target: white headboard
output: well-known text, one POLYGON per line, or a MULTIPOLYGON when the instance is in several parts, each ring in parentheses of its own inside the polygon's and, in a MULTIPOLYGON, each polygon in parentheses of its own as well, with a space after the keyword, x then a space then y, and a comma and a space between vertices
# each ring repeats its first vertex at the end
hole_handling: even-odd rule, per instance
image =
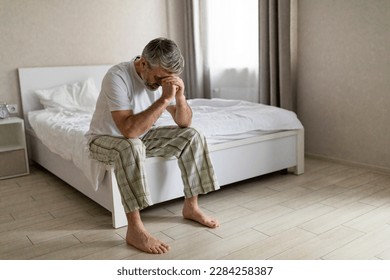
POLYGON ((22 104, 23 110, 23 114, 25 121, 28 125, 27 113, 34 110, 38 110, 43 108, 34 92, 36 89, 44 89, 57 86, 64 84, 72 83, 84 80, 90 77, 94 78, 98 90, 100 91, 102 80, 107 71, 112 65, 97 65, 93 66, 75 66, 53 67, 18 68, 22 104))

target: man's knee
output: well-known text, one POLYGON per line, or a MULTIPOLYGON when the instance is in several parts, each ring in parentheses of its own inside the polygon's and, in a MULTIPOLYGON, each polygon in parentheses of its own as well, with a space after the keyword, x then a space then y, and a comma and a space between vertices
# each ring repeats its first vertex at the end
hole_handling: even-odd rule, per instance
POLYGON ((184 129, 186 135, 188 135, 188 137, 192 139, 197 138, 202 139, 203 141, 204 137, 203 135, 200 131, 193 127, 189 127, 187 128, 183 128, 183 131, 184 129))
POLYGON ((144 157, 145 153, 145 147, 143 143, 140 139, 136 138, 131 138, 133 139, 124 139, 118 143, 118 145, 116 148, 119 154, 128 155, 133 155, 133 157, 138 158, 139 156, 144 157))
POLYGON ((131 148, 136 148, 134 149, 142 148, 143 146, 143 144, 141 140, 137 138, 133 138, 129 139, 123 138, 122 140, 118 142, 117 150, 125 150, 131 148))

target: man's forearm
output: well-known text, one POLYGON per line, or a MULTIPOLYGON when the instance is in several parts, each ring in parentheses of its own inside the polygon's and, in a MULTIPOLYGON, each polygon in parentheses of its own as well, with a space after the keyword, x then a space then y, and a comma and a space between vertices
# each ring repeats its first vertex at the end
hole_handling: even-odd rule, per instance
POLYGON ((181 98, 183 99, 176 99, 176 103, 175 110, 174 119, 177 125, 181 127, 187 127, 191 125, 192 119, 192 111, 185 98, 181 98))
POLYGON ((162 98, 160 98, 147 109, 137 114, 132 115, 128 117, 126 121, 127 125, 127 132, 126 138, 134 138, 138 137, 149 130, 158 119, 165 110, 169 104, 169 102, 162 98))

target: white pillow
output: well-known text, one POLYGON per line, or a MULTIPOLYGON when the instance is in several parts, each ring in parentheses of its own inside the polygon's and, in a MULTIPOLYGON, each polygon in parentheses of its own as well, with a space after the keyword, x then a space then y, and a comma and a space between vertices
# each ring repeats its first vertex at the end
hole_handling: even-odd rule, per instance
POLYGON ((35 92, 39 98, 42 105, 46 108, 67 109, 65 110, 80 111, 93 112, 95 109, 96 102, 99 94, 96 88, 94 80, 91 78, 86 79, 88 80, 81 81, 71 84, 66 84, 51 88, 47 89, 37 90, 35 92))

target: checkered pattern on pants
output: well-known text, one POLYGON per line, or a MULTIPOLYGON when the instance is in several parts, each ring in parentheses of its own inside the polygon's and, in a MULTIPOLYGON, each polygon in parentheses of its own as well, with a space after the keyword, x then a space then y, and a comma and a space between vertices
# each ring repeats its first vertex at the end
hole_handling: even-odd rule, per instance
POLYGON ((106 164, 114 164, 115 175, 117 180, 124 208, 126 213, 137 210, 140 210, 153 204, 147 184, 144 164, 146 157, 162 157, 166 158, 177 157, 184 188, 184 197, 190 197, 195 196, 219 189, 219 188, 209 156, 207 145, 203 135, 193 128, 180 128, 176 126, 166 126, 151 129, 145 136, 140 139, 130 139, 108 136, 100 136, 90 143, 90 149, 91 157, 106 164))

